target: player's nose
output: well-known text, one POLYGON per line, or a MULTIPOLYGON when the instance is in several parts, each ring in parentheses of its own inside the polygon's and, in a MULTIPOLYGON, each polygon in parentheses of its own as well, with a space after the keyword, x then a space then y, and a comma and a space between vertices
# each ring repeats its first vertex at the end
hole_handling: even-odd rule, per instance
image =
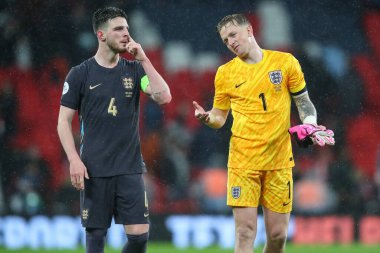
POLYGON ((236 42, 234 39, 230 38, 228 40, 228 45, 233 48, 235 46, 236 42))
POLYGON ((123 37, 127 39, 128 43, 130 40, 130 36, 128 32, 127 32, 123 34, 123 37))

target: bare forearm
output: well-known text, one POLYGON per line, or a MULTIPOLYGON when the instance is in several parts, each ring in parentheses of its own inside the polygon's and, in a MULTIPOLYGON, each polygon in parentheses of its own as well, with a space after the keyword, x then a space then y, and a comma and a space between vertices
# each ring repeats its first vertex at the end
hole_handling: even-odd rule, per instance
POLYGON ((57 128, 58 134, 62 145, 69 161, 71 161, 75 159, 80 159, 80 158, 76 149, 74 140, 72 130, 71 124, 70 124, 66 122, 59 122, 57 128))
POLYGON ((224 126, 225 123, 229 112, 229 110, 221 110, 213 107, 210 111, 207 112, 209 120, 204 122, 207 126, 212 127, 210 128, 218 129, 224 126))
POLYGON ((304 94, 298 97, 293 98, 295 103, 298 110, 299 116, 301 121, 305 123, 312 123, 316 123, 317 115, 317 114, 316 110, 307 93, 304 94), (306 118, 306 122, 305 121, 306 118))
POLYGON ((146 74, 147 74, 149 81, 150 90, 150 94, 153 100, 160 104, 165 104, 170 102, 172 97, 170 91, 169 87, 165 81, 162 77, 157 71, 152 64, 148 58, 144 59, 146 60, 141 61, 142 66, 144 69, 146 74))

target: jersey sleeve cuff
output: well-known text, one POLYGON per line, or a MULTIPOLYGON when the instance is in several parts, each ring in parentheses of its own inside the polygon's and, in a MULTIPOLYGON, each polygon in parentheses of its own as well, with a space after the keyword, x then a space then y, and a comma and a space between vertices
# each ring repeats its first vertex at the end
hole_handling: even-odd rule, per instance
POLYGON ((293 97, 297 97, 307 92, 308 92, 306 86, 304 88, 297 92, 291 92, 291 96, 293 97))

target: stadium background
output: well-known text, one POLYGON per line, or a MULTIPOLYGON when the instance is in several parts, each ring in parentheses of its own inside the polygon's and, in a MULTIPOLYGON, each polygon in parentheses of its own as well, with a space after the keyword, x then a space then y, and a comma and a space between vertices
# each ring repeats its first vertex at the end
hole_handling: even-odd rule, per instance
MULTIPOLYGON (((223 129, 216 131, 200 125, 193 117, 192 99, 208 107, 212 105, 213 79, 217 66, 232 58, 215 31, 215 25, 223 16, 233 13, 245 13, 253 25, 256 37, 263 48, 291 52, 299 59, 304 72, 311 98, 317 108, 319 121, 335 130, 337 143, 335 147, 301 149, 294 147, 296 164, 294 189, 295 201, 289 240, 295 244, 350 244, 355 243, 380 245, 380 133, 380 98, 380 68, 380 0, 331 0, 243 1, 179 0, 133 1, 111 1, 106 4, 121 7, 129 14, 130 31, 135 40, 141 43, 151 60, 170 85, 173 97, 171 104, 160 108, 143 96, 141 112, 141 137, 143 153, 149 172, 146 177, 148 187, 152 224, 151 241, 166 241, 183 248, 191 246, 201 248, 212 245, 229 249, 233 243, 233 227, 230 209, 225 206, 226 162, 231 118, 223 129)), ((5 0, 0 2, 0 177, 0 248, 66 248, 75 247, 82 243, 83 233, 78 224, 79 196, 69 182, 68 165, 56 133, 56 126, 63 81, 70 67, 94 55, 97 43, 91 27, 91 12, 105 5, 104 1, 44 0, 5 0)), ((116 248, 124 242, 122 232, 117 226, 109 237, 108 244, 116 248)), ((258 246, 265 241, 265 236, 259 227, 258 246)), ((295 112, 292 122, 298 124, 298 116, 295 112)))

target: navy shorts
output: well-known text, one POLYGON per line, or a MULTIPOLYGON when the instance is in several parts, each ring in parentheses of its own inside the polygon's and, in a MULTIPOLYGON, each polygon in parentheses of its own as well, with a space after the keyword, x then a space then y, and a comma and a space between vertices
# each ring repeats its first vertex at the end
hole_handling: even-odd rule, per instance
POLYGON ((142 174, 133 174, 129 175, 121 175, 110 177, 106 177, 98 178, 94 177, 89 179, 85 179, 85 189, 80 194, 80 204, 82 226, 92 228, 109 228, 113 217, 114 217, 116 224, 130 225, 135 224, 149 224, 149 219, 148 202, 143 179, 142 174))

